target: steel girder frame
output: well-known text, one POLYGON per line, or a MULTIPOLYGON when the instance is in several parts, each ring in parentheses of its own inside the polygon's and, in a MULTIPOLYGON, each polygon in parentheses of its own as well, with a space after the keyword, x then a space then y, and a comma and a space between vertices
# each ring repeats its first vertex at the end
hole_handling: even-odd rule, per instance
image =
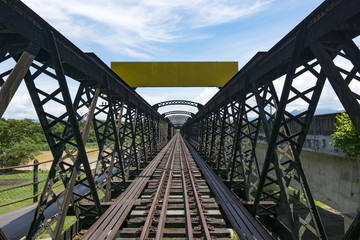
POLYGON ((255 152, 261 122, 259 118, 259 112, 258 107, 254 99, 254 94, 250 93, 246 93, 246 91, 242 91, 239 100, 233 103, 234 110, 238 113, 235 119, 235 130, 234 143, 231 162, 230 188, 240 188, 233 185, 239 185, 243 191, 242 198, 249 201, 254 201, 254 191, 256 191, 256 184, 259 177, 259 168, 255 152), (235 179, 241 180, 238 183, 235 179))
POLYGON ((111 93, 108 88, 105 93, 101 93, 100 98, 101 104, 97 105, 93 120, 93 124, 99 149, 98 159, 96 163, 94 178, 96 182, 100 177, 105 177, 108 181, 98 181, 98 187, 103 193, 105 201, 110 201, 111 197, 111 187, 112 179, 117 180, 117 186, 121 183, 126 183, 126 178, 123 161, 121 160, 121 151, 119 141, 119 130, 122 124, 120 120, 122 118, 119 115, 122 110, 124 103, 118 99, 114 99, 111 97, 111 93))
POLYGON ((140 163, 147 163, 147 159, 146 142, 145 124, 145 120, 146 116, 144 113, 139 113, 138 115, 135 132, 136 140, 136 146, 138 157, 138 158, 140 161, 140 163))
MULTIPOLYGON (((250 191, 246 192, 247 198, 254 200, 253 215, 260 217, 267 214, 266 220, 277 226, 281 225, 282 234, 288 238, 297 239, 306 239, 311 235, 321 239, 327 238, 305 174, 301 165, 300 154, 325 83, 327 79, 353 122, 358 132, 360 132, 360 93, 358 92, 360 63, 360 52, 353 39, 360 35, 360 5, 355 0, 326 1, 303 21, 268 52, 258 54, 194 116, 192 120, 185 125, 183 131, 190 139, 206 151, 206 139, 213 139, 220 134, 217 130, 206 125, 204 119, 219 112, 219 105, 223 106, 230 103, 231 99, 240 98, 239 119, 233 146, 231 180, 237 179, 247 182, 246 177, 250 176, 250 191), (255 152, 259 128, 263 128, 268 145, 266 156, 259 171, 255 152), (197 136, 201 131, 190 131, 194 127, 202 124, 209 133, 203 137, 197 136), (277 205, 266 208, 261 201, 273 201, 277 205), (249 169, 249 163, 245 159, 255 159, 250 164, 253 174, 245 174, 249 169), (246 120, 244 113, 248 110, 254 111, 246 120), (250 148, 242 148, 250 140, 250 148), (302 111, 293 111, 301 106, 302 111), (298 127, 289 129, 290 124, 298 127), (250 124, 249 119, 257 119, 250 124), (244 169, 237 171, 235 166, 244 169)), ((344 239, 353 239, 360 231, 359 218, 357 216, 344 239)), ((219 151, 220 145, 217 149, 209 148, 210 152, 219 151)), ((216 122, 225 121, 219 118, 216 122)))
POLYGON ((216 133, 214 135, 217 124, 217 115, 214 111, 210 114, 203 117, 205 118, 200 119, 192 124, 189 128, 185 129, 187 130, 185 133, 183 128, 181 129, 187 139, 193 143, 191 143, 198 152, 203 156, 207 163, 213 167, 215 166, 215 162, 214 151, 212 151, 216 148, 212 146, 215 142, 216 133))
POLYGON ((232 128, 233 120, 229 112, 229 108, 228 104, 218 108, 217 112, 219 121, 218 120, 219 126, 219 134, 215 140, 216 141, 215 148, 215 168, 218 175, 224 179, 228 179, 230 158, 229 154, 231 154, 233 133, 233 126, 232 128))
MULTIPOLYGON (((56 72, 48 74, 53 82, 51 85, 56 88, 49 92, 42 86, 37 83, 37 74, 31 74, 30 70, 25 77, 25 81, 41 124, 53 155, 54 159, 43 191, 32 223, 30 229, 28 237, 37 237, 45 229, 51 237, 56 238, 60 237, 67 213, 70 206, 73 208, 78 218, 80 209, 76 208, 83 199, 93 199, 96 207, 97 215, 102 213, 100 202, 85 149, 87 134, 90 124, 85 125, 88 129, 84 129, 81 135, 80 124, 84 117, 78 113, 79 108, 82 107, 82 103, 77 96, 73 105, 67 82, 55 38, 52 32, 48 31, 45 35, 48 41, 50 59, 48 63, 43 65, 52 65, 56 72), (60 212, 46 221, 45 210, 55 202, 60 212), (65 188, 63 192, 59 194, 53 193, 53 186, 58 180, 62 180, 65 188), (48 105, 55 102, 61 113, 58 117, 55 115, 48 105), (80 196, 75 189, 75 185, 80 186, 84 186, 90 190, 80 196), (78 180, 79 171, 84 171, 86 176, 85 178, 78 180), (55 128, 60 126, 64 129, 62 133, 58 134, 55 133, 55 128), (55 224, 55 228, 53 231, 53 224, 55 224)), ((91 101, 96 101, 96 95, 93 95, 91 101)), ((93 112, 89 112, 90 117, 93 112)), ((83 92, 79 89, 79 93, 83 92)), ((94 107, 90 108, 93 111, 94 107)))
MULTIPOLYGON (((354 43, 350 34, 343 34, 339 39, 335 38, 330 41, 316 41, 311 47, 314 54, 318 60, 325 74, 350 118, 355 126, 356 130, 360 135, 360 93, 356 88, 360 81, 360 51, 358 46, 354 43), (349 65, 345 66, 338 62, 339 59, 348 61, 349 65)), ((360 211, 349 228, 343 239, 354 239, 360 235, 360 211)), ((353 26, 357 26, 353 30, 360 31, 359 24, 355 25, 355 21, 353 26)))
MULTIPOLYGON (((138 163, 137 152, 139 148, 136 141, 142 137, 147 159, 158 150, 157 146, 163 145, 163 138, 159 136, 158 125, 167 126, 167 122, 148 104, 98 59, 93 55, 85 54, 19 1, 0 1, 0 61, 2 69, 9 66, 10 59, 14 59, 13 68, 0 73, 0 116, 2 116, 21 82, 24 79, 54 159, 31 224, 27 239, 36 238, 43 230, 47 231, 52 238, 59 239, 62 233, 65 219, 70 209, 76 216, 79 221, 85 215, 99 216, 102 212, 99 192, 103 192, 103 200, 107 202, 110 198, 111 179, 126 183, 126 169, 129 164, 138 163), (96 162, 96 170, 92 171, 85 148, 91 124, 93 124, 99 148, 99 156, 96 162), (131 141, 131 146, 134 150, 128 159, 124 159, 124 154, 128 154, 127 148, 122 148, 127 141, 131 141), (71 84, 72 88, 78 88, 73 101, 69 89, 71 84), (132 119, 135 123, 131 123, 130 132, 124 130, 126 137, 119 130, 128 128, 132 119), (62 185, 66 188, 61 193, 55 188, 62 185), (84 201, 94 202, 86 207, 81 206, 84 201), (141 121, 145 126, 138 126, 141 121)), ((162 131, 162 136, 168 133, 162 131)))
POLYGON ((212 117, 213 117, 213 123, 211 124, 212 130, 211 134, 210 147, 209 155, 207 160, 212 167, 216 168, 217 158, 217 153, 219 152, 221 129, 221 120, 218 108, 217 110, 212 117))
POLYGON ((137 171, 140 167, 140 162, 139 164, 136 148, 136 142, 135 129, 137 122, 137 109, 130 106, 132 105, 123 105, 123 107, 121 110, 119 121, 121 121, 120 128, 120 138, 121 158, 125 168, 126 175, 126 179, 129 178, 130 171, 133 166, 137 171))

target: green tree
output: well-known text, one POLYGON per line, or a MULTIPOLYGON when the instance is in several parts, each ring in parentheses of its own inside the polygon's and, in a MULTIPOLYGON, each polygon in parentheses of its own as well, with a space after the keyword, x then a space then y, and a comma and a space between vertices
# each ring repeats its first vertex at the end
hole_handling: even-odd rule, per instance
POLYGON ((40 124, 34 123, 31 119, 20 120, 10 119, 6 120, 2 119, 0 121, 0 167, 14 166, 23 164, 28 162, 34 158, 38 154, 42 143, 43 145, 45 140, 40 124))
POLYGON ((347 155, 348 157, 353 158, 357 157, 360 153, 360 137, 355 128, 347 113, 341 113, 336 116, 336 121, 335 126, 336 128, 334 132, 331 136, 334 140, 329 144, 337 147, 347 155))

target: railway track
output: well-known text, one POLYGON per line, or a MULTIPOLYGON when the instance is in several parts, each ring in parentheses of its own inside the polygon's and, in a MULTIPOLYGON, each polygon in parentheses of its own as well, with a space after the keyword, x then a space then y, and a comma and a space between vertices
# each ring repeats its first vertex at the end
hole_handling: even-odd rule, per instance
POLYGON ((197 238, 208 239, 230 239, 230 231, 226 228, 226 224, 219 209, 215 199, 210 197, 210 191, 188 150, 179 134, 177 134, 174 138, 164 157, 157 167, 149 181, 147 186, 141 195, 137 200, 127 222, 120 230, 120 236, 116 239, 168 239, 172 238, 181 239, 193 239, 197 238))
POLYGON ((178 133, 142 171, 131 183, 121 195, 116 198, 102 216, 93 223, 89 229, 83 231, 81 240, 114 239, 122 240, 135 239, 231 239, 229 227, 234 229, 241 240, 256 239, 273 239, 260 223, 254 218, 250 214, 241 203, 224 184, 222 181, 190 146, 186 144, 178 133), (222 211, 218 208, 220 204, 222 211), (228 221, 225 222, 224 215, 228 221))

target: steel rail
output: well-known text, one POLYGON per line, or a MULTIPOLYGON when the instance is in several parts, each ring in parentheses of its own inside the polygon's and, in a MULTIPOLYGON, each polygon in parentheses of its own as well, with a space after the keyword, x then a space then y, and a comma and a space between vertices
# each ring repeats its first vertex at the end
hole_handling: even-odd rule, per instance
POLYGON ((122 225, 136 200, 143 190, 149 179, 158 165, 161 161, 168 150, 171 149, 175 141, 171 140, 149 164, 139 175, 139 177, 132 182, 127 188, 116 200, 109 208, 88 230, 81 239, 113 239, 115 236, 117 231, 120 227, 122 225))
POLYGON ((143 227, 143 230, 140 237, 140 240, 144 240, 148 238, 149 231, 152 224, 154 215, 155 213, 156 207, 158 203, 163 186, 165 182, 165 179, 170 172, 173 166, 175 151, 175 147, 177 143, 179 137, 177 136, 176 135, 174 145, 170 153, 160 180, 152 203, 147 217, 143 227))
POLYGON ((186 232, 187 239, 191 240, 194 239, 193 233, 192 222, 191 213, 189 203, 188 194, 185 172, 187 169, 185 164, 185 167, 183 161, 184 159, 181 153, 180 155, 180 164, 182 180, 183 191, 184 209, 185 222, 186 232))
POLYGON ((224 211, 232 226, 238 235, 240 239, 244 240, 251 239, 259 239, 268 240, 273 239, 265 229, 245 208, 242 204, 214 172, 209 165, 205 163, 205 162, 190 144, 186 141, 186 145, 192 155, 200 170, 203 174, 208 184, 224 211))
POLYGON ((160 215, 160 218, 158 223, 157 228, 155 239, 158 240, 162 239, 163 238, 163 234, 166 221, 166 215, 168 207, 169 198, 171 189, 173 173, 174 161, 176 152, 176 148, 178 148, 178 144, 175 144, 174 147, 174 154, 171 160, 171 166, 169 170, 168 171, 168 176, 166 189, 165 193, 163 197, 162 207, 160 215))
POLYGON ((199 218, 203 233, 204 233, 205 237, 205 239, 210 240, 211 240, 211 238, 209 230, 202 207, 200 199, 198 192, 196 188, 196 184, 195 179, 192 172, 189 159, 186 153, 186 147, 184 142, 182 138, 180 142, 183 151, 181 151, 181 152, 183 156, 186 169, 187 167, 187 171, 191 184, 192 189, 194 195, 195 203, 197 207, 199 218))

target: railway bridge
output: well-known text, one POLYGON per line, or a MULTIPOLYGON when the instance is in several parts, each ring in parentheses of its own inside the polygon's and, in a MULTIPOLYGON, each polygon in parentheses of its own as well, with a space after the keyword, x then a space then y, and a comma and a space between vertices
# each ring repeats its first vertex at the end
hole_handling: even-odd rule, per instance
MULTIPOLYGON (((13 65, 0 73, 0 118, 5 113, 20 83, 25 82, 54 159, 38 204, 25 214, 11 218, 1 228, 1 238, 16 239, 26 235, 26 239, 34 239, 46 232, 54 239, 81 239, 176 238, 230 238, 228 228, 234 229, 240 239, 332 239, 325 229, 302 165, 301 155, 324 85, 329 83, 360 134, 360 94, 358 86, 360 78, 360 52, 358 47, 360 30, 360 3, 356 0, 326 0, 268 51, 258 53, 226 83, 216 95, 203 106, 186 100, 174 101, 180 104, 191 104, 199 109, 195 115, 184 113, 187 121, 179 124, 181 135, 177 133, 173 123, 157 112, 157 108, 170 103, 151 106, 93 53, 84 53, 77 47, 20 1, 0 0, 0 66, 9 67, 8 60, 12 60, 13 65), (91 124, 94 128, 99 151, 95 169, 90 166, 85 148, 91 124), (256 154, 261 130, 267 145, 263 159, 256 154), (300 112, 291 112, 292 106, 299 102, 307 106, 300 112), (70 96, 69 82, 77 82, 77 95, 70 96), (76 219, 71 227, 64 229, 64 222, 70 215, 76 219), (60 182, 66 187, 59 193, 53 189, 60 182), (274 86, 278 79, 283 81, 280 91, 274 86), (65 131, 59 134, 54 129, 60 125, 65 131)), ((358 239, 360 234, 360 215, 357 214, 342 239, 358 239)))

